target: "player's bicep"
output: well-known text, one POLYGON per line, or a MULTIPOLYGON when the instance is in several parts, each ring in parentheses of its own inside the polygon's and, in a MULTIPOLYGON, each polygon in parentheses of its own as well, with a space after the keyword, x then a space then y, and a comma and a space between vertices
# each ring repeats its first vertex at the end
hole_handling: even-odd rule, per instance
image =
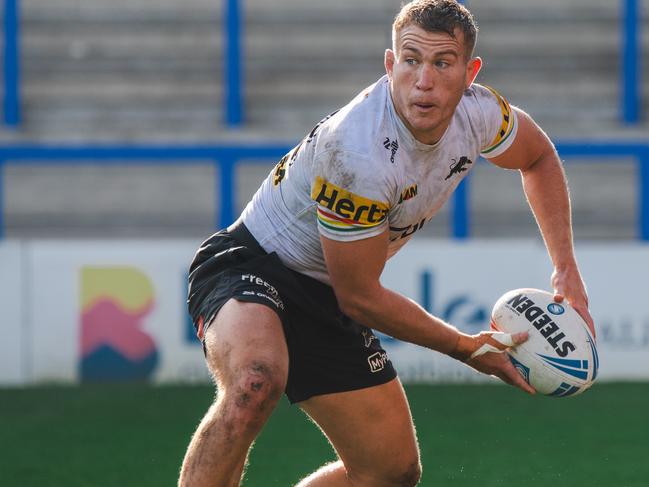
POLYGON ((380 289, 380 277, 387 259, 389 233, 387 229, 379 235, 360 240, 350 241, 341 241, 333 240, 322 235, 320 237, 329 276, 336 295, 343 310, 347 307, 356 305, 365 300, 370 300, 372 295, 380 289))
POLYGON ((515 107, 511 107, 516 113, 518 123, 518 127, 516 136, 509 148, 501 154, 488 160, 497 166, 508 169, 527 169, 537 161, 546 151, 554 151, 554 146, 548 137, 529 115, 515 107))

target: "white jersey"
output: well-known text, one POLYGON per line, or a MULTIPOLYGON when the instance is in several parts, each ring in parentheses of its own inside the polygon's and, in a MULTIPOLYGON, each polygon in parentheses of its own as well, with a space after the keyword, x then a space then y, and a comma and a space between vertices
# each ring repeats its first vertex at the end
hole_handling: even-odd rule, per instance
POLYGON ((503 153, 511 144, 516 136, 517 120, 507 101, 492 89, 474 84, 465 92, 445 133, 435 145, 426 145, 416 140, 397 115, 390 94, 388 77, 384 77, 362 92, 345 107, 322 120, 300 144, 285 156, 271 172, 244 210, 241 217, 247 228, 267 252, 276 252, 287 267, 329 284, 329 279, 319 235, 335 240, 348 241, 363 239, 380 234, 389 228, 390 236, 388 257, 392 256, 437 213, 461 181, 474 166, 480 155, 491 158, 503 153))

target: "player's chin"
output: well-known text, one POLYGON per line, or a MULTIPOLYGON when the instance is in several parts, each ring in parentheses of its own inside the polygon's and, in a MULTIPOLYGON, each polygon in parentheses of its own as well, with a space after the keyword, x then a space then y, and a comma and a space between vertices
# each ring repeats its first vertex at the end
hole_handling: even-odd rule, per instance
POLYGON ((438 117, 426 116, 428 117, 420 116, 415 116, 410 121, 411 125, 417 133, 426 134, 434 131, 439 125, 438 117))

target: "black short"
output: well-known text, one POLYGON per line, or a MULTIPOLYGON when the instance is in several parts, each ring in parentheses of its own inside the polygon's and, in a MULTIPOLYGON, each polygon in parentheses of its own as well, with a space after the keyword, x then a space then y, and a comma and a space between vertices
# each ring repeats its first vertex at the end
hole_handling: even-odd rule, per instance
MULTIPOLYGON (((226 230, 222 230, 205 241, 197 253, 190 268, 188 307, 197 331, 210 322, 224 304, 231 298, 265 305, 274 310, 281 319, 289 352, 289 375, 285 392, 292 404, 317 395, 361 389, 385 383, 397 377, 394 368, 379 340, 368 327, 354 321, 341 312, 332 287, 287 268, 275 253, 266 253, 242 223, 238 223, 226 230)), ((201 329, 199 335, 205 332, 201 329)))

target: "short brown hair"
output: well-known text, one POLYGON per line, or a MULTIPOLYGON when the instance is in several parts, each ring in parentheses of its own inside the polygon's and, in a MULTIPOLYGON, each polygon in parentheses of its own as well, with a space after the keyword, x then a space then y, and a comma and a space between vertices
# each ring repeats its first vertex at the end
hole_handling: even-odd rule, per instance
POLYGON ((467 59, 471 58, 476 42, 478 27, 473 16, 467 8, 455 0, 415 0, 404 5, 395 18, 392 30, 394 50, 396 50, 398 36, 402 29, 409 25, 413 24, 429 32, 445 32, 455 39, 455 29, 459 28, 463 33, 466 46, 467 59))

